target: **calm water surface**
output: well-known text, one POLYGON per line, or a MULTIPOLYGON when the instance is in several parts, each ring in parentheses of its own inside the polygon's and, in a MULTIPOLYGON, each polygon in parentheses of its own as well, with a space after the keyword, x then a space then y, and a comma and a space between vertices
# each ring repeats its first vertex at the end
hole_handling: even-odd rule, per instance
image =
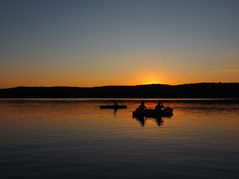
MULTIPOLYGON (((0 100, 0 179, 15 178, 98 178, 239 178, 239 103, 234 101, 186 100, 173 100, 165 101, 164 105, 174 107, 174 117, 159 120, 147 118, 140 120, 132 118, 131 112, 138 106, 139 100, 122 100, 119 104, 125 104, 129 108, 116 111, 99 109, 99 105, 108 104, 108 100, 49 100, 0 100)), ((149 100, 145 103, 149 108, 155 106, 155 101, 149 100)))

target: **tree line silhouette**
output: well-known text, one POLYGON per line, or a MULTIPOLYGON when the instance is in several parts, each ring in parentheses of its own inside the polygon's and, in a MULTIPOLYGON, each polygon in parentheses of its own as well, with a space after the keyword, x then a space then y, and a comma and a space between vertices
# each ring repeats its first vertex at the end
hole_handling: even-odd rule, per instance
POLYGON ((174 85, 154 84, 148 85, 126 86, 112 86, 90 87, 18 87, 14 88, 0 89, 0 98, 239 98, 239 83, 194 83, 192 84, 174 85))

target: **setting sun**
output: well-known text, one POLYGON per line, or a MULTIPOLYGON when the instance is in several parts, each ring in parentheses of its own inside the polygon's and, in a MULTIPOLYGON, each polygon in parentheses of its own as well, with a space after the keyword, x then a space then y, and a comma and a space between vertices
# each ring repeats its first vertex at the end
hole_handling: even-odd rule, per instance
POLYGON ((162 76, 162 75, 154 73, 145 73, 143 77, 142 78, 142 82, 140 83, 145 84, 157 84, 161 83, 160 84, 164 83, 161 76, 162 76))
POLYGON ((162 83, 156 80, 145 80, 147 81, 143 82, 143 84, 157 84, 162 83))

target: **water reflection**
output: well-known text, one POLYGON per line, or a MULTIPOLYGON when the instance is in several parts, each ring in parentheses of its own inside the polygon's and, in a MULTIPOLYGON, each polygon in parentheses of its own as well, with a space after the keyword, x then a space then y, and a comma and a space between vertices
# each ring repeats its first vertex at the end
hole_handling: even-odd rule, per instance
POLYGON ((114 112, 113 110, 114 115, 116 115, 118 110, 119 109, 114 109, 114 112))
POLYGON ((110 114, 112 110, 113 111, 113 115, 116 116, 117 115, 117 111, 121 109, 102 109, 100 110, 105 110, 110 111, 110 114))
MULTIPOLYGON (((146 117, 132 118, 132 113, 138 105, 139 101, 122 101, 129 108, 122 110, 102 110, 98 108, 104 101, 52 100, 21 101, 0 101, 0 142, 0 154, 1 178, 37 178, 130 178, 171 178, 238 178, 239 174, 239 152, 239 103, 225 103, 221 102, 215 103, 201 102, 165 101, 165 105, 175 108, 173 118, 152 118, 146 117)), ((149 109, 155 105, 155 101, 147 102, 149 109)))
POLYGON ((162 118, 163 117, 149 118, 142 116, 138 116, 136 117, 131 117, 134 119, 138 121, 141 125, 143 128, 145 125, 147 120, 151 120, 152 122, 152 120, 156 122, 155 123, 159 126, 161 126, 164 122, 162 118))

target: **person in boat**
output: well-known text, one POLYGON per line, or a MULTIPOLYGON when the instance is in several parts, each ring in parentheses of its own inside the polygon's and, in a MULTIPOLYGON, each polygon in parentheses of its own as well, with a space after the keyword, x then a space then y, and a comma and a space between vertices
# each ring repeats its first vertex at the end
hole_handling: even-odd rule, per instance
POLYGON ((155 106, 155 110, 160 111, 162 111, 164 107, 162 103, 159 101, 157 105, 155 106))
POLYGON ((137 109, 135 109, 139 112, 143 112, 146 108, 147 109, 144 103, 144 101, 141 101, 141 103, 137 109))
POLYGON ((118 104, 116 100, 114 102, 114 106, 118 106, 118 104))

